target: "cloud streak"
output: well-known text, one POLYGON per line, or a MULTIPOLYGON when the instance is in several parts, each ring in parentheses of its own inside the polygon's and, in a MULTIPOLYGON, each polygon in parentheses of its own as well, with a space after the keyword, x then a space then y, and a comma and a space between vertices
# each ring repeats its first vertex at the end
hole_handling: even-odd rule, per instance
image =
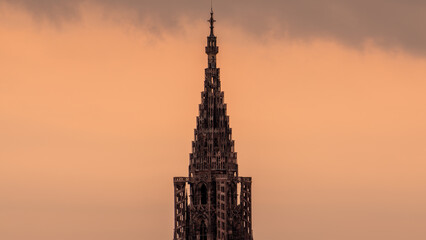
MULTIPOLYGON (((414 0, 410 1, 390 0, 329 0, 325 1, 309 0, 294 1, 290 0, 270 0, 266 1, 244 0, 246 1, 237 0, 233 1, 215 1, 215 8, 220 20, 229 24, 237 25, 246 31, 254 35, 259 36, 272 32, 278 37, 307 40, 314 38, 330 38, 354 47, 362 47, 366 41, 371 41, 382 47, 392 49, 402 49, 416 55, 426 56, 426 29, 424 25, 426 21, 426 2, 414 0)), ((176 28, 178 20, 182 17, 195 21, 206 17, 209 6, 209 1, 181 0, 66 0, 0 0, 26 9, 38 19, 48 19, 57 23, 78 18, 82 4, 93 4, 102 8, 107 14, 113 11, 119 11, 125 14, 130 11, 136 14, 138 21, 143 23, 148 19, 154 19, 154 26, 164 28, 176 28)))

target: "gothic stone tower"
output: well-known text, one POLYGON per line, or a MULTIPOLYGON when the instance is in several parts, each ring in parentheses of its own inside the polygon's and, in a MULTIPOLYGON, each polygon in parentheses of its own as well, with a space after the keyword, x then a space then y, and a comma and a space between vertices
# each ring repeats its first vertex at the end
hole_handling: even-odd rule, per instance
POLYGON ((221 90, 220 69, 216 67, 216 57, 218 50, 214 33, 214 24, 213 11, 211 11, 210 24, 210 34, 207 38, 206 52, 208 56, 208 66, 205 70, 204 90, 201 94, 201 103, 199 107, 199 114, 192 144, 192 153, 190 154, 189 171, 189 177, 174 177, 175 226, 174 231, 174 240, 253 240, 252 225, 252 210, 251 177, 240 177, 238 173, 237 154, 234 150, 234 142, 232 138, 232 130, 229 126, 229 118, 226 114, 226 104, 224 104, 224 94, 221 90))

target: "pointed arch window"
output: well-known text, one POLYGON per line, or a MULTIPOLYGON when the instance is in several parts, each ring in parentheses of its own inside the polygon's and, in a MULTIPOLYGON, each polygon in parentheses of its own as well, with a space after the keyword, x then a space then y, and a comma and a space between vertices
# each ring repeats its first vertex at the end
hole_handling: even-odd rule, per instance
POLYGON ((202 184, 200 191, 201 193, 201 204, 203 204, 203 205, 207 204, 208 197, 207 188, 205 184, 202 184))
POLYGON ((200 231, 200 240, 207 240, 207 229, 206 225, 204 221, 201 222, 200 231))

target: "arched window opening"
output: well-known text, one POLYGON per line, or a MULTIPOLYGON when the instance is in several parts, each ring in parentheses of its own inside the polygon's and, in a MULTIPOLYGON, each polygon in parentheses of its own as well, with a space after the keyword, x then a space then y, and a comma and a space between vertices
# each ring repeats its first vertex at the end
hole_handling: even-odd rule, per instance
POLYGON ((203 184, 201 187, 201 204, 207 204, 207 198, 208 200, 207 193, 207 189, 205 185, 203 184))
POLYGON ((204 221, 201 222, 200 231, 200 240, 207 240, 207 229, 206 225, 204 221))

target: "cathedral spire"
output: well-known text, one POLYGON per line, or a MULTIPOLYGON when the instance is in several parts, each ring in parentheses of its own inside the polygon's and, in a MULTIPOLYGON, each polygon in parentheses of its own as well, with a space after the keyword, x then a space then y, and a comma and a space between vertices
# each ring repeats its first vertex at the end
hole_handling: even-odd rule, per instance
POLYGON ((251 189, 251 177, 240 177, 238 173, 237 154, 234 150, 234 143, 227 113, 227 106, 224 102, 224 93, 221 89, 220 70, 216 65, 216 56, 218 52, 217 39, 214 33, 214 15, 212 7, 209 21, 210 25, 210 33, 207 37, 207 45, 205 49, 208 59, 208 66, 205 70, 204 89, 201 93, 201 102, 194 132, 194 140, 192 144, 192 152, 189 157, 188 177, 174 177, 174 183, 175 223, 174 240, 253 240, 252 226, 251 189))

